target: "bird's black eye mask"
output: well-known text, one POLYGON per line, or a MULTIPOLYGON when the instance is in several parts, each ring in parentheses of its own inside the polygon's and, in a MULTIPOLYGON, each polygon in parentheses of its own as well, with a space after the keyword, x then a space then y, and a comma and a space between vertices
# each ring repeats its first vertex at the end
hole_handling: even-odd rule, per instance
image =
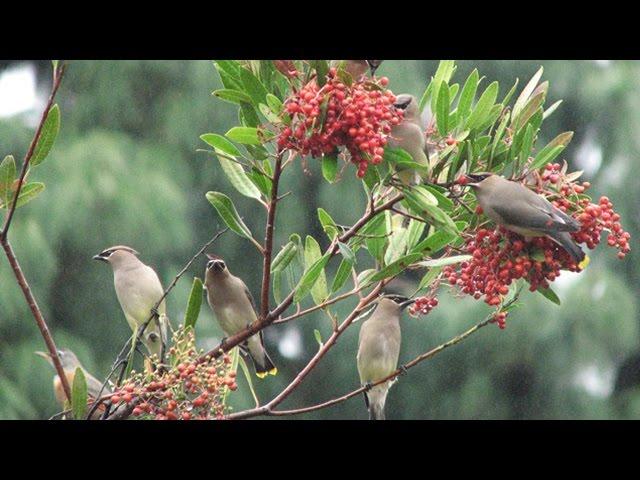
POLYGON ((408 107, 411 102, 411 99, 401 103, 395 103, 394 106, 399 109, 404 110, 408 107))
POLYGON ((109 257, 113 254, 114 250, 106 250, 95 256, 92 258, 95 260, 99 260, 104 261, 106 262, 109 257))
POLYGON ((210 260, 207 264, 206 268, 208 269, 206 270, 212 270, 215 272, 219 272, 223 271, 226 267, 225 263, 221 260, 210 260))
POLYGON ((492 175, 489 173, 477 173, 475 174, 467 174, 466 176, 470 179, 475 182, 480 182, 492 175))

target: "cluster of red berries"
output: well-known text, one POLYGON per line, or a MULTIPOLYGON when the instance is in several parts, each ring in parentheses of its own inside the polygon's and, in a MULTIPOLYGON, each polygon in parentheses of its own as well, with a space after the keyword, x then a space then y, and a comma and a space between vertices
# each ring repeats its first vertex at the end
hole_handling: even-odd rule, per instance
POLYGON ((492 320, 490 321, 493 323, 497 323, 499 328, 503 331, 506 327, 506 319, 508 315, 508 313, 503 311, 499 312, 496 312, 493 316, 492 320))
POLYGON ((394 108, 395 96, 390 90, 383 89, 389 83, 387 78, 354 81, 349 85, 342 81, 335 68, 331 68, 328 74, 326 83, 320 88, 314 79, 288 99, 285 106, 286 111, 291 117, 291 123, 284 127, 278 138, 279 150, 288 149, 294 150, 303 155, 310 154, 315 157, 333 154, 342 146, 349 151, 353 163, 358 165, 357 175, 361 178, 366 174, 369 164, 378 164, 382 162, 385 146, 392 127, 400 123, 404 111, 394 108))
POLYGON ((225 408, 223 398, 227 390, 237 390, 236 372, 231 370, 231 358, 226 354, 215 360, 208 357, 201 363, 198 353, 192 345, 183 346, 179 344, 169 349, 170 365, 150 373, 133 375, 122 387, 111 395, 111 404, 115 406, 121 403, 135 406, 132 412, 134 418, 164 420, 220 419, 224 418, 225 408))
MULTIPOLYGON (((451 285, 457 285, 464 293, 479 299, 484 296, 486 304, 498 306, 514 280, 522 278, 529 283, 531 291, 548 287, 560 274, 562 270, 578 272, 582 269, 562 247, 546 237, 526 238, 498 226, 493 230, 480 228, 473 237, 467 239, 465 249, 473 258, 458 265, 445 267, 442 272, 451 285)), ((602 230, 609 230, 608 245, 619 249, 618 257, 623 258, 630 249, 629 244, 630 234, 622 229, 619 215, 613 211, 613 204, 604 196, 594 205, 587 196, 580 195, 591 186, 588 182, 577 183, 563 173, 558 163, 545 166, 536 185, 537 191, 545 195, 558 208, 577 220, 581 226, 580 230, 571 234, 574 240, 592 250, 600 243, 602 230)))
POLYGON ((409 309, 409 313, 411 316, 426 315, 434 308, 438 305, 438 300, 434 295, 433 297, 427 296, 418 297, 409 309))

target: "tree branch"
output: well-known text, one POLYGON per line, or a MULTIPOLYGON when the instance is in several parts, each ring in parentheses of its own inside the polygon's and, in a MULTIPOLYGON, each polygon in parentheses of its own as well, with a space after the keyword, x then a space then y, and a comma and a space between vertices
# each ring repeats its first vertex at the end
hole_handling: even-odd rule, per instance
POLYGON ((272 181, 271 198, 267 206, 267 222, 265 232, 265 237, 263 255, 263 270, 261 290, 261 295, 260 318, 265 319, 269 311, 269 294, 272 254, 276 210, 278 201, 278 189, 282 166, 282 156, 285 152, 280 152, 276 158, 272 181))
POLYGON ((55 343, 35 298, 26 279, 15 254, 8 240, 8 233, 17 206, 17 202, 33 155, 41 135, 43 126, 51 108, 67 66, 62 65, 55 69, 52 88, 49 98, 24 159, 17 186, 13 199, 0 234, 0 241, 17 281, 30 308, 37 325, 43 337, 54 367, 60 379, 67 400, 71 403, 71 389, 60 360, 55 343))
MULTIPOLYGON (((207 357, 217 358, 243 342, 253 335, 271 324, 292 304, 295 291, 291 291, 287 296, 277 307, 242 331, 230 337, 211 350, 200 357, 199 361, 202 362, 206 361, 207 357)), ((348 230, 341 235, 340 237, 336 236, 326 251, 332 257, 339 252, 338 242, 344 243, 356 235, 363 226, 376 215, 381 212, 389 209, 404 198, 403 194, 399 194, 377 207, 368 208, 366 213, 348 230)))

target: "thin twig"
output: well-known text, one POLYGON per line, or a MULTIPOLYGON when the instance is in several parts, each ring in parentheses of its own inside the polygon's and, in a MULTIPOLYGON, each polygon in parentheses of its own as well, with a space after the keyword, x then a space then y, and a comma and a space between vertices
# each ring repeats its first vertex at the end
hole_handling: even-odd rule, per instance
POLYGON ((71 389, 60 360, 55 343, 44 318, 13 250, 8 240, 8 233, 16 209, 19 196, 32 158, 41 135, 44 124, 52 106, 66 68, 63 63, 54 72, 54 78, 51 92, 47 103, 24 159, 13 200, 9 209, 2 229, 0 233, 0 241, 10 264, 17 281, 30 308, 34 318, 47 346, 50 357, 61 382, 67 400, 71 403, 71 389))

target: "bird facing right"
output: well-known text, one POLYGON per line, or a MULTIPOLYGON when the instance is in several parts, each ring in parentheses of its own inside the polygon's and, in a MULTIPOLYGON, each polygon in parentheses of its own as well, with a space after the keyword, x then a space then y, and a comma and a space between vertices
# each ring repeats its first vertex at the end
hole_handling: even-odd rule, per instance
MULTIPOLYGON (((383 379, 391 374, 396 370, 400 351, 401 337, 400 320, 404 309, 416 301, 400 295, 387 295, 379 298, 375 311, 361 326, 359 337, 359 344, 357 356, 357 364, 361 385, 366 386, 383 379)), ((373 386, 364 392, 365 402, 369 411, 369 420, 385 420, 384 408, 388 391, 392 384, 392 380, 373 386)))

